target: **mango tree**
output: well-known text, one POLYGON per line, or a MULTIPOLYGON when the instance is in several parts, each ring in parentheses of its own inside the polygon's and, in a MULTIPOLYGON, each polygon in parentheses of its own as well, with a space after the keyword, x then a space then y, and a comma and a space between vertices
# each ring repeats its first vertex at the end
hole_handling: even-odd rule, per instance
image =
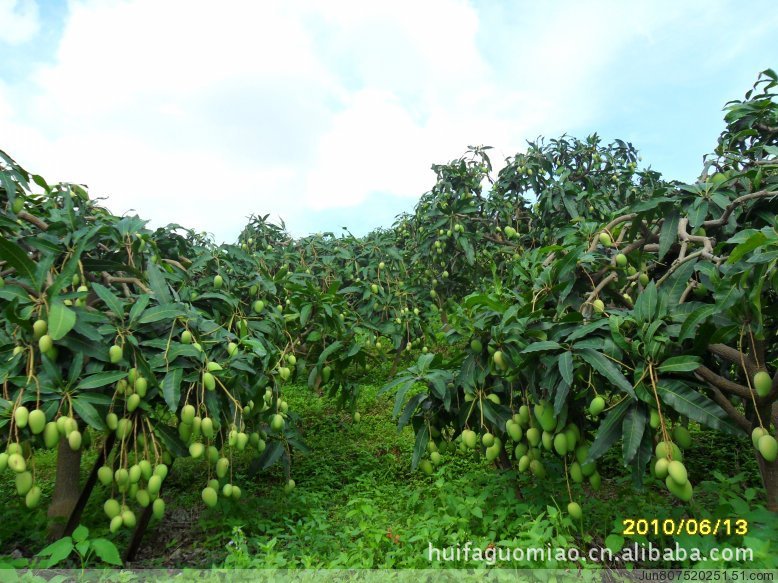
POLYGON ((447 339, 459 350, 447 359, 427 356, 384 388, 395 391, 400 425, 411 423, 418 435, 412 463, 429 472, 452 441, 462 449, 478 448, 490 459, 510 463, 542 480, 550 466, 559 466, 568 479, 569 511, 580 517, 580 493, 573 484, 587 481, 594 490, 601 485, 595 462, 612 446, 620 441, 624 461, 639 484, 648 468, 677 497, 687 502, 694 493, 683 462, 683 450, 690 445, 688 419, 718 431, 751 434, 770 509, 778 510, 775 426, 778 419, 778 340, 776 336, 778 229, 776 198, 778 191, 776 74, 766 70, 745 100, 728 104, 727 123, 714 156, 706 160, 700 179, 691 185, 668 181, 652 169, 639 169, 636 149, 620 140, 603 147, 595 135, 583 141, 568 138, 532 143, 526 153, 516 155, 498 175, 485 203, 497 225, 504 216, 517 217, 510 233, 517 254, 492 270, 506 273, 503 280, 474 287, 474 293, 449 306, 447 339), (406 394, 417 381, 429 387, 406 402, 406 394), (506 206, 523 199, 535 204, 518 203, 513 214, 506 206))

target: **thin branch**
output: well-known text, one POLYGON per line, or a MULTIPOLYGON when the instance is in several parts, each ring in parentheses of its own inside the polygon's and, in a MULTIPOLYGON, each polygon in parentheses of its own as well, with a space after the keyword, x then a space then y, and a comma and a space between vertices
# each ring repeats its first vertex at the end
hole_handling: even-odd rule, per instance
POLYGON ((186 268, 179 262, 173 259, 162 259, 163 262, 178 268, 183 271, 186 271, 186 268))
POLYGON ((750 398, 750 393, 749 388, 719 376, 704 365, 700 365, 700 367, 695 371, 695 375, 717 389, 744 398, 750 398))
POLYGON ((726 360, 734 364, 739 365, 744 362, 745 362, 747 373, 751 378, 760 370, 749 355, 741 353, 740 351, 724 344, 716 343, 708 346, 709 352, 726 360))
POLYGON ((104 281, 109 284, 116 283, 127 284, 131 284, 136 286, 143 290, 146 293, 150 293, 150 289, 142 282, 138 279, 134 277, 125 277, 113 276, 106 272, 102 272, 102 276, 104 281))
POLYGON ((21 219, 26 221, 34 225, 43 231, 48 231, 49 226, 46 222, 39 218, 26 212, 27 211, 21 211, 16 215, 21 219))
MULTIPOLYGON (((637 213, 632 213, 620 216, 613 220, 604 227, 600 232, 610 232, 611 229, 620 223, 630 221, 636 217, 637 217, 637 213)), ((599 242, 597 236, 593 241, 588 250, 590 252, 595 250, 599 242)))
POLYGON ((778 191, 773 191, 763 190, 741 196, 736 199, 729 204, 719 219, 710 220, 703 223, 703 227, 717 227, 723 225, 728 221, 729 217, 736 207, 751 200, 772 196, 778 196, 778 191))
POLYGON ((711 387, 713 395, 713 399, 742 430, 747 433, 750 433, 752 428, 750 423, 743 414, 739 412, 725 395, 715 387, 711 387))

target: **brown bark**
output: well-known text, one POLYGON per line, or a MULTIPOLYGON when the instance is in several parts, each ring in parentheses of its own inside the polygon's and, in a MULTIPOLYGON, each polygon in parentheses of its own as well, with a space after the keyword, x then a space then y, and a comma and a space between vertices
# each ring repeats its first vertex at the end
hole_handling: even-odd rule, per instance
POLYGON ((79 498, 80 492, 79 482, 80 478, 81 450, 73 451, 70 447, 67 440, 63 438, 59 443, 57 455, 57 465, 54 490, 51 502, 48 509, 49 526, 48 535, 53 540, 61 538, 67 521, 79 498))
POLYGON ((778 512, 778 462, 769 462, 765 461, 761 454, 757 453, 757 458, 764 487, 765 487, 767 500, 767 509, 773 512, 778 512))
MULTIPOLYGON (((766 491, 767 505, 768 510, 774 512, 778 512, 778 461, 771 462, 767 462, 757 450, 755 453, 758 463, 762 480, 766 491)), ((759 407, 759 415, 765 427, 769 427, 771 416, 776 413, 776 409, 778 409, 778 404, 774 403, 768 405, 759 407)), ((759 421, 756 415, 756 411, 753 408, 750 416, 752 423, 752 428, 759 427, 759 421)))

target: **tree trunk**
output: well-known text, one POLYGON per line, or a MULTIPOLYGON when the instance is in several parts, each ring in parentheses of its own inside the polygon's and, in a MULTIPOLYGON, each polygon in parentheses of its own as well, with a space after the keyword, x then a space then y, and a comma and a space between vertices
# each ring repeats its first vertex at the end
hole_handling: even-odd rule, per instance
POLYGON ((80 492, 79 479, 80 481, 81 450, 74 451, 70 448, 67 439, 62 438, 59 443, 57 455, 57 465, 54 490, 51 503, 48 509, 49 527, 48 531, 49 537, 53 540, 61 538, 67 521, 79 498, 80 492))
POLYGON ((399 364, 401 358, 405 350, 407 343, 407 339, 404 338, 401 342, 400 346, 395 354, 392 366, 389 375, 390 379, 394 377, 397 371, 399 364))
POLYGON ((757 453, 757 458, 763 483, 766 490, 767 502, 767 509, 773 512, 778 512, 778 461, 772 463, 765 461, 761 454, 757 453))
MULTIPOLYGON (((767 462, 757 450, 755 453, 758 463, 762 480, 766 491, 767 505, 768 510, 774 512, 778 512, 778 461, 772 462, 767 462)), ((774 423, 778 421, 778 401, 760 408, 759 414, 765 426, 769 428, 771 417, 774 423)), ((752 429, 759 426, 758 418, 754 412, 751 416, 752 429)))

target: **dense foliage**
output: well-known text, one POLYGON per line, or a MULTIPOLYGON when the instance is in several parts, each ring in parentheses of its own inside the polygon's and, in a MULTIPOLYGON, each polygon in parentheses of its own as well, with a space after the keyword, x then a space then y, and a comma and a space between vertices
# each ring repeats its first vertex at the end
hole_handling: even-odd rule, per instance
MULTIPOLYGON (((64 460, 58 482, 78 473, 82 448, 94 446, 101 452, 93 474, 103 485, 111 531, 136 525, 135 507, 162 517, 164 480, 175 457, 201 458, 210 479, 199 487, 205 505, 242 496, 231 463, 235 451, 254 450, 253 473, 281 462, 289 491, 294 487, 291 450, 306 448, 284 394, 284 384, 298 378, 350 411, 358 422, 356 370, 392 357, 396 367, 406 354, 418 360, 383 388, 396 393, 395 415, 416 434, 412 465, 429 473, 453 448, 477 450, 502 467, 514 466, 542 481, 550 470, 566 475, 570 516, 581 518, 579 482, 599 488, 598 459, 617 443, 637 485, 649 470, 684 502, 693 496, 682 453, 690 445, 689 420, 721 432, 751 434, 771 510, 778 510, 778 446, 774 436, 778 413, 778 340, 776 333, 778 274, 778 109, 775 72, 765 71, 744 100, 727 104, 726 128, 693 185, 668 180, 652 169, 640 169, 637 149, 621 141, 604 145, 597 136, 531 142, 494 177, 487 147, 472 148, 461 159, 433 167, 438 179, 411 214, 363 238, 326 233, 295 240, 265 217, 252 217, 234 245, 217 245, 205 236, 173 224, 153 231, 137 216, 114 217, 77 184, 49 184, 0 152, 0 375, 3 385, 0 401, 1 470, 14 471, 17 491, 29 508, 41 503, 35 468, 35 451, 56 447, 64 460)), ((55 492, 51 515, 68 518, 79 506, 65 487, 55 492)), ((74 497, 89 496, 94 480, 74 497)))

